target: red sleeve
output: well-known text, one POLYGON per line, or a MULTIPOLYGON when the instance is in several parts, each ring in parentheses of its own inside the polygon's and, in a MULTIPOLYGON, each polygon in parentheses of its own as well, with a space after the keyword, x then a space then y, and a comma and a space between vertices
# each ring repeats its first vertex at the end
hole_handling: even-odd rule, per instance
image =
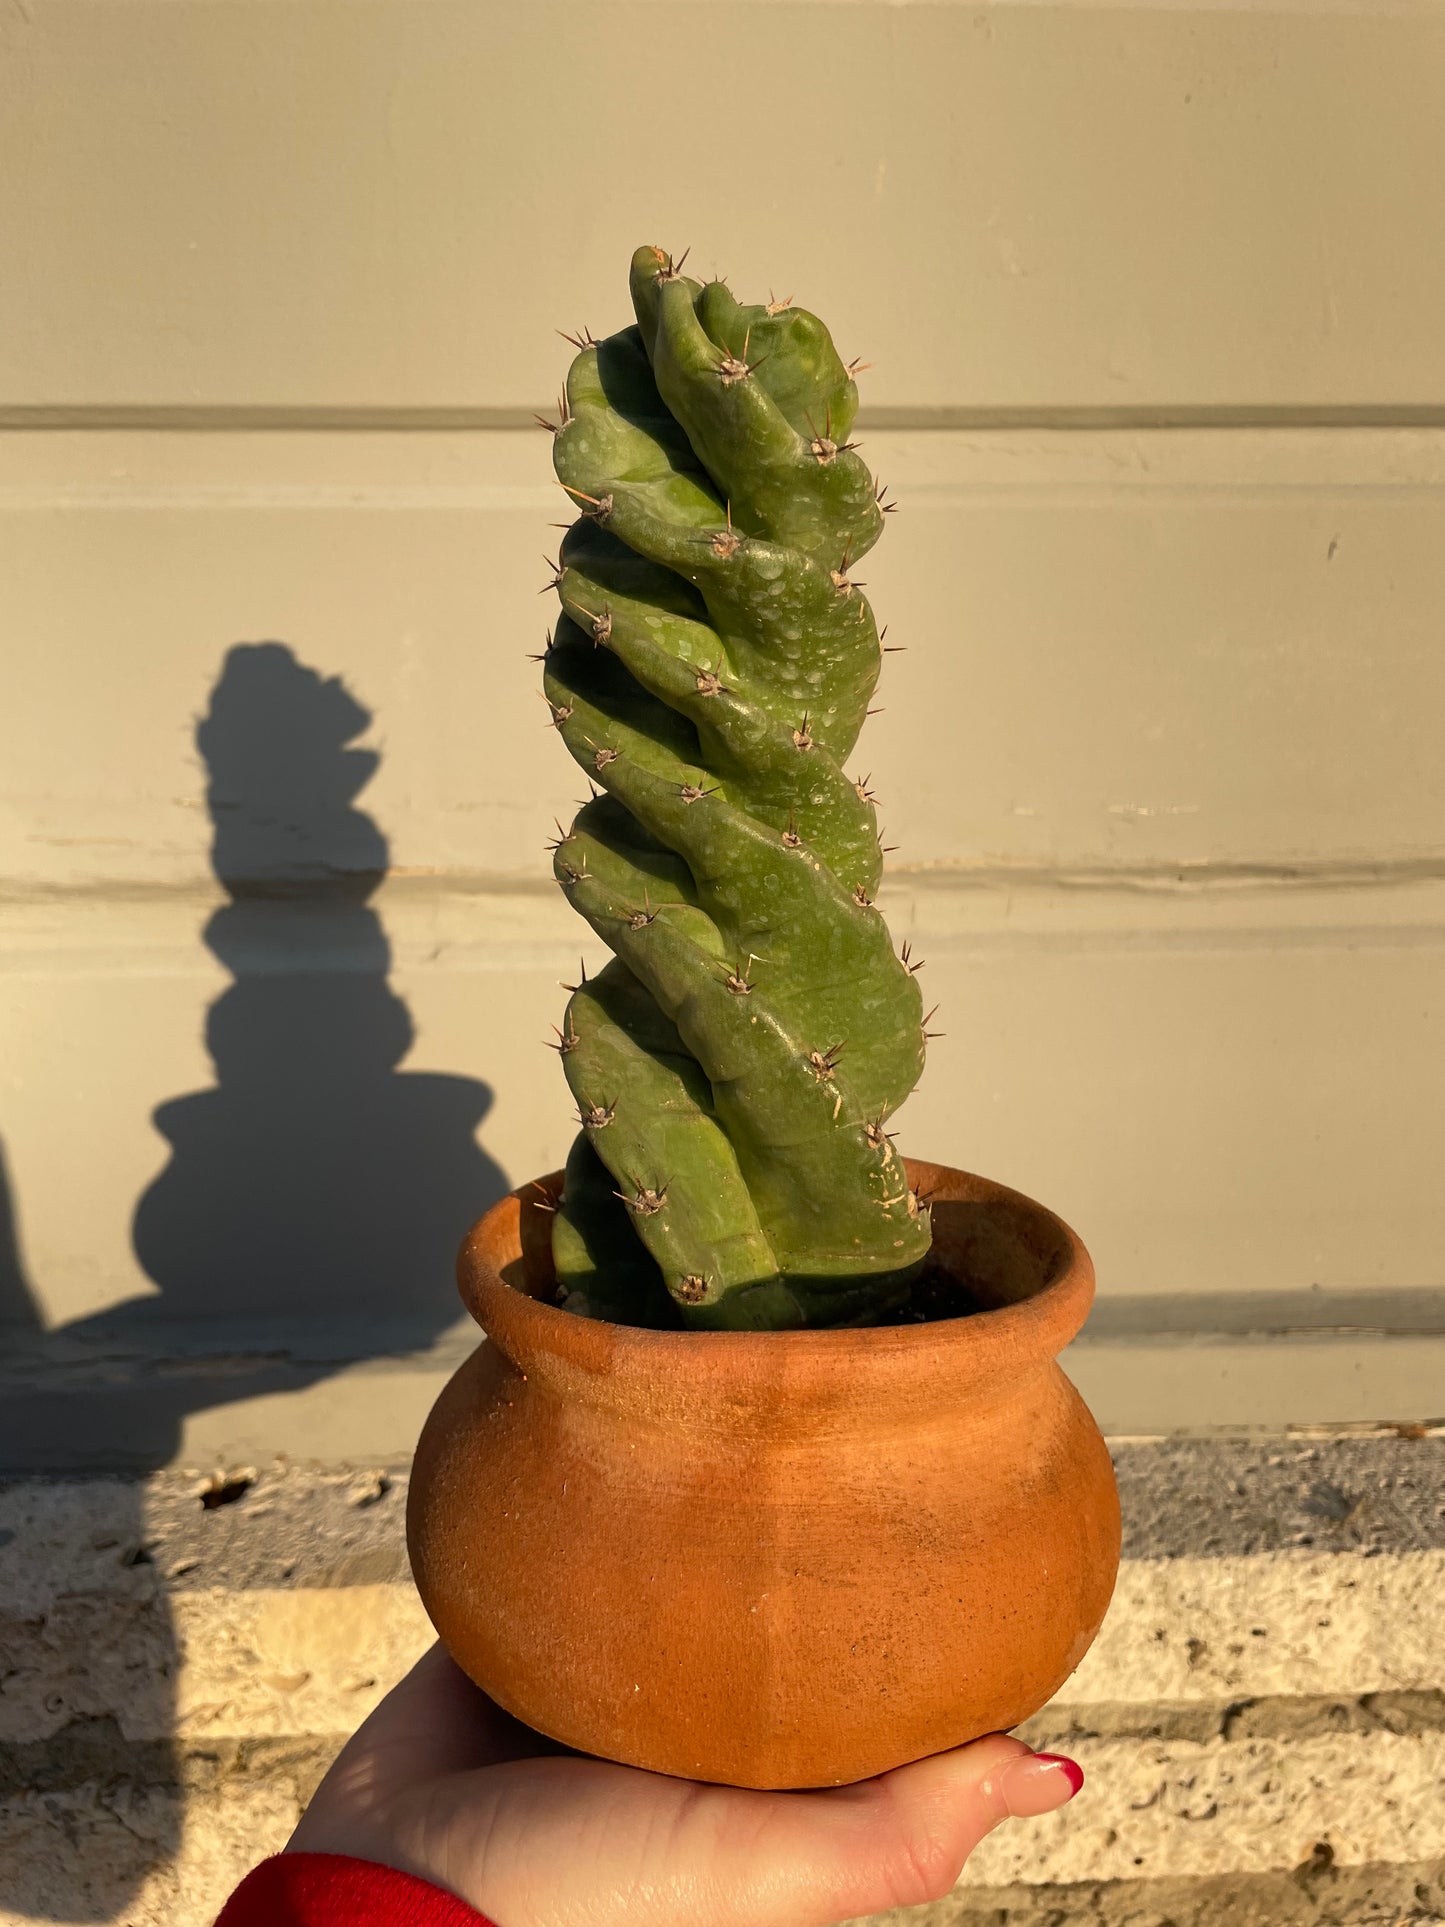
POLYGON ((485 1918, 460 1899, 409 1874, 345 1856, 299 1853, 270 1858, 250 1873, 225 1906, 215 1927, 494 1927, 485 1918))

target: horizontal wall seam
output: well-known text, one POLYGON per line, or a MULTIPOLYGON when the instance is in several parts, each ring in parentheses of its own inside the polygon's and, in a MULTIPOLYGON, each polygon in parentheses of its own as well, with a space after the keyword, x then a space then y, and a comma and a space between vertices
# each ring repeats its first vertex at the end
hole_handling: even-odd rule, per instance
MULTIPOLYGON (((85 432, 244 433, 291 431, 386 433, 537 431, 537 418, 556 406, 402 405, 92 403, 88 404, 0 404, 0 432, 85 432)), ((1354 430, 1445 428, 1445 403, 1365 403, 1345 404, 1149 404, 1107 407, 1062 405, 964 406, 938 405, 861 407, 857 425, 862 431, 1035 431, 1295 429, 1354 430)))
MULTIPOLYGON (((342 1331, 322 1320, 271 1321, 239 1329, 230 1320, 195 1319, 115 1331, 94 1340, 8 1328, 0 1383, 13 1397, 78 1390, 92 1383, 117 1388, 190 1375, 231 1379, 244 1374, 346 1372, 370 1375, 420 1369, 450 1373, 470 1355, 480 1335, 468 1320, 427 1343, 400 1326, 353 1318, 342 1331)), ((1102 1296, 1071 1352, 1109 1347, 1130 1350, 1244 1345, 1251 1348, 1304 1341, 1329 1346, 1356 1340, 1421 1340, 1445 1338, 1445 1290, 1429 1287, 1382 1288, 1350 1295, 1345 1318, 1327 1294, 1240 1291, 1216 1295, 1102 1296), (1376 1311, 1369 1306, 1371 1295, 1382 1301, 1376 1311)))
MULTIPOLYGON (((228 1351, 193 1329, 184 1355, 159 1356, 138 1346, 126 1357, 56 1339, 17 1339, 0 1382, 0 1475, 135 1473, 163 1464, 233 1463, 280 1451, 309 1461, 404 1462, 432 1403, 477 1338, 474 1332, 426 1347, 349 1356, 345 1334, 323 1358, 303 1340, 284 1352, 228 1351)), ((1151 1341, 1084 1341, 1068 1348, 1061 1363, 1116 1446, 1184 1440, 1241 1445, 1286 1433, 1309 1440, 1364 1433, 1433 1451, 1445 1437, 1445 1338, 1428 1333, 1358 1331, 1259 1337, 1175 1332, 1151 1341)), ((1421 1527, 1435 1538, 1445 1535, 1444 1507, 1421 1527)))
MULTIPOLYGON (((1087 893, 1127 892, 1166 895, 1268 891, 1371 890, 1445 881, 1445 853, 1394 859, 1339 858, 1297 863, 1239 860, 1108 866, 956 861, 886 866, 884 888, 895 891, 917 889, 931 895, 1017 889, 1087 893)), ((337 884, 374 873, 318 865, 314 874, 254 875, 217 882, 208 876, 166 881, 46 883, 0 877, 0 904, 23 905, 175 903, 187 900, 222 901, 227 896, 315 909, 342 895, 337 884)), ((498 897, 555 900, 558 887, 551 876, 398 865, 384 874, 383 886, 388 895, 498 897)))

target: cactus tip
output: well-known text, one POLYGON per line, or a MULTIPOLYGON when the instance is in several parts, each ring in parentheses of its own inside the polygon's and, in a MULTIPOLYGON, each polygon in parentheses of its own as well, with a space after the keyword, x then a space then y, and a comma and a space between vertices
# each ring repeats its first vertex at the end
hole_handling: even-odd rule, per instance
POLYGON ((660 249, 654 250, 661 264, 656 272, 655 279, 660 284, 670 282, 681 278, 683 267, 691 251, 690 247, 675 261, 670 253, 660 249))

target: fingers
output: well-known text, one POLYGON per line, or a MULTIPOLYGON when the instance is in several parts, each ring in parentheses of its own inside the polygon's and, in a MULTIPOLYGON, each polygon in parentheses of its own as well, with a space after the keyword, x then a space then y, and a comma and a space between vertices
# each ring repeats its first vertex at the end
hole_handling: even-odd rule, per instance
POLYGON ((876 1780, 814 1797, 837 1803, 849 1817, 844 1836, 835 1842, 835 1866, 846 1890, 840 1895, 851 1914, 861 1915, 938 1900, 951 1891, 972 1851, 1003 1819, 1041 1816, 1067 1803, 1082 1784, 1082 1769, 1060 1756, 1034 1754, 1019 1740, 996 1735, 880 1775, 876 1780))
POLYGON ((400 1797, 446 1777, 483 1767, 567 1750, 514 1719, 472 1683, 438 1643, 432 1646, 401 1681, 386 1695, 350 1739, 326 1775, 292 1838, 292 1850, 342 1851, 330 1840, 356 1837, 362 1844, 345 1849, 366 1855, 365 1838, 372 1815, 400 1797))
POLYGON ((984 1823, 978 1837, 1007 1817, 1037 1817, 1066 1803, 1082 1784, 1083 1774, 1077 1763, 1058 1755, 1033 1753, 1022 1741, 1002 1735, 992 1735, 968 1745, 920 1760, 880 1777, 895 1799, 918 1811, 941 1805, 947 1810, 965 1811, 984 1823))
POLYGON ((514 1722, 470 1682, 439 1643, 432 1646, 374 1710, 351 1741, 349 1747, 382 1757, 399 1780, 405 1776, 428 1777, 516 1756, 508 1746, 514 1722))
MULTIPOLYGON (((438 1641, 378 1707, 361 1731, 401 1748, 415 1748, 417 1777, 438 1777, 446 1773, 566 1751, 562 1746, 523 1724, 472 1683, 438 1641)), ((409 1761, 404 1769, 399 1761, 397 1771, 412 1771, 409 1761)))
POLYGON ((806 1793, 770 1793, 697 1785, 581 1758, 546 1758, 565 1751, 515 1721, 470 1683, 439 1646, 430 1650, 366 1721, 330 1771, 291 1842, 293 1850, 354 1853, 439 1878, 496 1917, 527 1927, 554 1927, 600 1896, 627 1894, 628 1927, 663 1927, 683 1913, 703 1927, 816 1927, 943 1898, 979 1841, 1005 1818, 1043 1815, 1066 1803, 1083 1780, 1073 1761, 1033 1753, 1019 1740, 995 1735, 851 1786, 806 1793), (553 1905, 536 1887, 541 1866, 559 1869, 553 1905), (418 1843, 446 1846, 444 1866, 434 1867, 418 1843))
POLYGON ((411 1870, 453 1890, 508 1927, 562 1927, 585 1916, 600 1927, 669 1927, 683 1917, 701 1927, 817 1927, 940 1899, 950 1891, 975 1845, 1005 1817, 1043 1814, 1066 1802, 1083 1778, 1076 1766, 997 1735, 854 1785, 809 1793, 775 1793, 695 1784, 583 1757, 535 1757, 549 1744, 534 1736, 533 1757, 494 1752, 489 1723, 506 1718, 432 1653, 388 1699, 334 1766, 292 1842, 293 1849, 357 1854, 411 1870), (456 1770, 480 1752, 488 1761, 481 1771, 456 1770))
POLYGON ((1055 1810, 1074 1797, 1083 1784, 1083 1770, 1076 1762, 1064 1756, 1036 1754, 1010 1765, 1003 1774, 1001 1790, 1010 1815, 1014 1817, 1038 1817, 1055 1810))

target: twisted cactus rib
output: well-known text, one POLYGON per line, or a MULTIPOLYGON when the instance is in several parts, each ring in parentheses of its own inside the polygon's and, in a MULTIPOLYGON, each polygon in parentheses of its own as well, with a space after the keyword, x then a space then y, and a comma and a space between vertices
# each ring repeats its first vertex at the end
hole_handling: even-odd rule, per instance
POLYGON ((598 343, 587 337, 570 369, 554 457, 557 475, 584 513, 564 537, 555 585, 563 612, 545 656, 545 692, 563 742, 600 790, 555 845, 554 870, 572 903, 616 954, 601 974, 575 988, 558 1042, 581 1122, 553 1229, 558 1274, 572 1308, 625 1322, 738 1328, 868 1323, 902 1301, 931 1241, 927 1209, 912 1195, 884 1124, 919 1079, 925 1049, 919 992, 872 901, 882 872, 875 808, 865 784, 843 774, 876 685, 881 649, 870 605, 849 571, 876 539, 883 520, 871 475, 847 441, 857 390, 819 320, 786 304, 741 307, 723 284, 690 281, 657 249, 634 255, 630 284, 638 324, 598 343))

